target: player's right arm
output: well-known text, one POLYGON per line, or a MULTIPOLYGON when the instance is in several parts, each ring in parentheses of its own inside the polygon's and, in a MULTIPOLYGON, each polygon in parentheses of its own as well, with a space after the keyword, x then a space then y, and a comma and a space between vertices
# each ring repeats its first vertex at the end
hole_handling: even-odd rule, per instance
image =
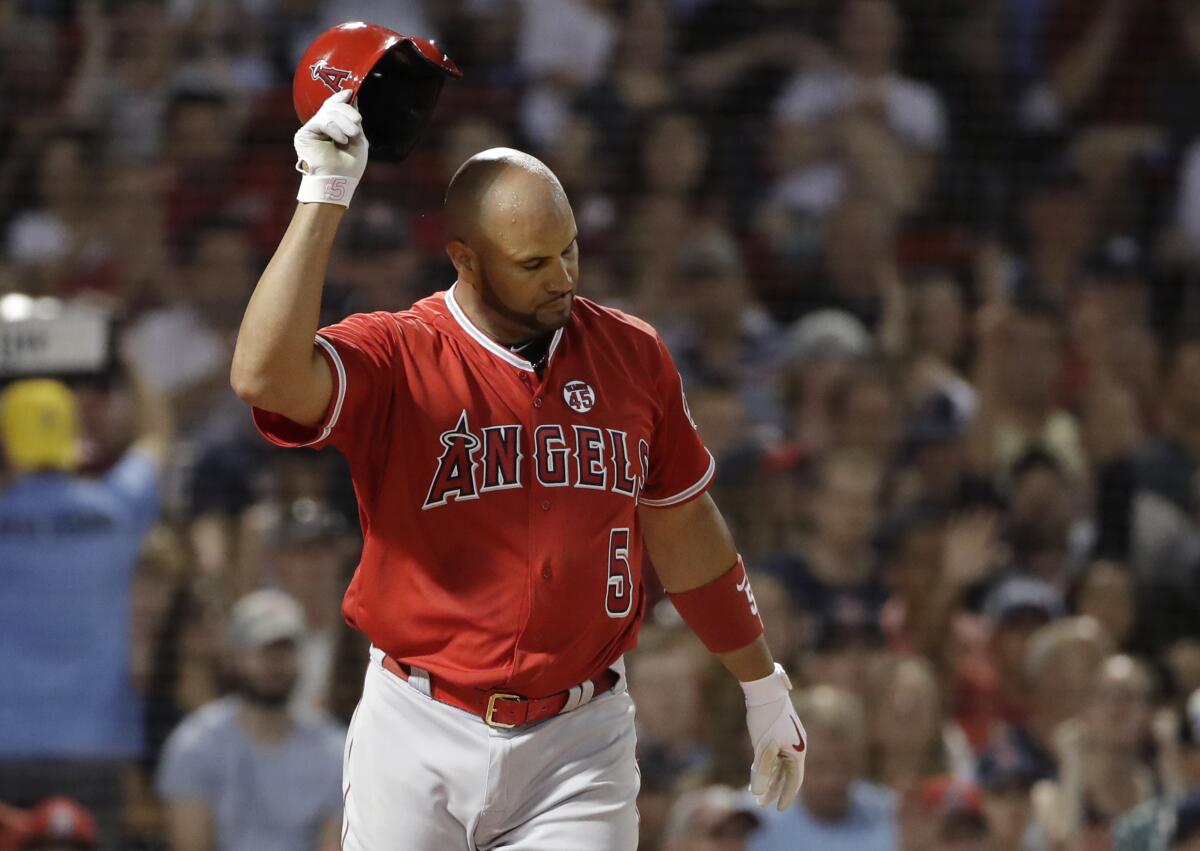
POLYGON ((357 110, 347 102, 352 94, 345 90, 331 97, 294 137, 300 170, 305 174, 298 197, 300 202, 288 229, 257 284, 244 315, 234 352, 230 381, 238 396, 252 405, 283 416, 299 424, 313 426, 321 423, 335 388, 329 366, 313 347, 318 326, 322 291, 335 234, 367 161, 367 145, 357 110))
POLYGON ((334 237, 346 208, 329 204, 313 203, 299 205, 288 229, 251 296, 240 327, 231 367, 231 385, 239 397, 252 405, 282 415, 302 425, 316 425, 322 420, 333 391, 333 382, 327 362, 315 351, 313 343, 318 326, 323 285, 334 237))

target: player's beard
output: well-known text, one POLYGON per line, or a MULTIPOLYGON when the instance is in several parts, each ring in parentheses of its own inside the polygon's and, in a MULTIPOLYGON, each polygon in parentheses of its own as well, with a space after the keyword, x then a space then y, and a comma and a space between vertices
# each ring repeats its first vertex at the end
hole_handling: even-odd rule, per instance
MULTIPOLYGON (((570 317, 570 308, 560 316, 548 321, 540 319, 536 311, 528 313, 515 310, 506 304, 501 298, 485 268, 480 268, 478 277, 481 300, 486 307, 507 321, 515 324, 528 332, 531 338, 555 331, 564 326, 570 317)), ((573 304, 573 294, 570 298, 573 304)))

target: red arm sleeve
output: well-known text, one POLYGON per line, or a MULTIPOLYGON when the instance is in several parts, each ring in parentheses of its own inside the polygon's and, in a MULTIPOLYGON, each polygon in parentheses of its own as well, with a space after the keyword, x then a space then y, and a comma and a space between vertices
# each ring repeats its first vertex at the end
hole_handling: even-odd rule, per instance
POLYGON ((319 330, 314 345, 327 362, 333 381, 333 391, 323 421, 316 427, 304 426, 276 413, 254 408, 252 413, 256 427, 272 443, 286 448, 307 447, 318 449, 333 445, 344 451, 353 436, 359 436, 356 442, 360 443, 381 428, 389 410, 398 361, 395 356, 397 328, 389 313, 352 315, 338 324, 319 330))
POLYGON ((680 375, 664 343, 657 337, 659 363, 658 396, 663 402, 651 439, 649 470, 638 502, 651 507, 666 507, 684 503, 704 494, 715 475, 715 461, 704 445, 688 409, 680 375))

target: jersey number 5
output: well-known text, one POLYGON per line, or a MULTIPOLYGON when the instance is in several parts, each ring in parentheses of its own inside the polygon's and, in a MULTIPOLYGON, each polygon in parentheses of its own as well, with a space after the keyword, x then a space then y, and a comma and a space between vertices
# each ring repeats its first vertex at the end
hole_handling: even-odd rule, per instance
POLYGON ((628 556, 630 529, 621 527, 612 529, 610 533, 606 601, 606 612, 610 618, 622 618, 628 616, 632 610, 634 593, 632 571, 628 556))

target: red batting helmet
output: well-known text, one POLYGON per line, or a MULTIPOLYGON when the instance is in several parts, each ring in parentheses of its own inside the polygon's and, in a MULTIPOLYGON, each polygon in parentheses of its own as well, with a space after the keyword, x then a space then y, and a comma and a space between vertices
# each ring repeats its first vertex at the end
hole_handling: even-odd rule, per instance
POLYGON ((293 82, 293 99, 296 112, 302 123, 311 118, 330 95, 342 89, 353 89, 373 158, 402 160, 412 149, 428 121, 447 76, 460 77, 462 73, 434 41, 401 34, 377 25, 361 22, 349 22, 334 27, 319 35, 306 50, 297 68, 293 82))

